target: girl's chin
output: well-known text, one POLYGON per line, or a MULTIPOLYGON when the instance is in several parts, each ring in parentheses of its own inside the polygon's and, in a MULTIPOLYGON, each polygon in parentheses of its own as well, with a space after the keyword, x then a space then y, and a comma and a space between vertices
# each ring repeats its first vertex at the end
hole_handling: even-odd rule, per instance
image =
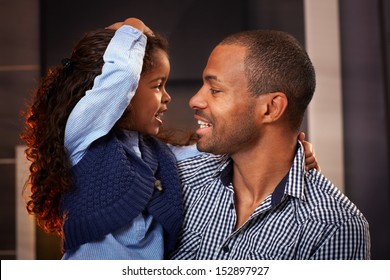
POLYGON ((144 129, 137 130, 139 131, 139 133, 148 135, 155 136, 159 133, 161 127, 159 126, 151 126, 147 127, 144 127, 144 129))
POLYGON ((149 133, 146 134, 153 136, 157 136, 160 130, 160 128, 155 128, 157 129, 153 129, 147 132, 149 133))

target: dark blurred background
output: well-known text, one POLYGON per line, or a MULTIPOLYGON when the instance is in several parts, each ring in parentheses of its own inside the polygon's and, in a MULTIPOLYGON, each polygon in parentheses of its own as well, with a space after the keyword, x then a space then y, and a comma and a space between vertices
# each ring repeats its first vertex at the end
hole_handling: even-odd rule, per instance
MULTIPOLYGON (((0 259, 61 259, 59 238, 42 233, 26 215, 21 194, 21 190, 27 171, 19 135, 23 127, 21 113, 30 97, 32 91, 48 67, 59 64, 62 58, 68 57, 73 46, 85 32, 106 26, 132 16, 140 18, 153 29, 165 35, 170 42, 171 74, 167 88, 173 99, 167 117, 167 125, 185 130, 195 128, 196 124, 187 102, 201 85, 201 75, 209 54, 213 47, 228 34, 243 30, 258 28, 283 30, 292 34, 305 45, 308 26, 305 26, 305 5, 306 1, 325 1, 321 0, 210 0, 112 0, 108 1, 76 0, 59 1, 53 0, 0 0, 0 208, 0 259)), ((335 16, 339 22, 340 55, 342 88, 342 155, 343 159, 341 188, 359 208, 370 222, 373 259, 390 259, 390 198, 389 165, 390 145, 389 135, 390 121, 389 64, 390 0, 331 0, 337 4, 338 12, 335 16)), ((309 119, 306 118, 302 128, 310 140, 309 119)), ((332 155, 333 150, 330 144, 326 153, 332 155)), ((327 164, 321 166, 327 176, 327 164)), ((334 131, 326 131, 330 138, 334 131)), ((321 145, 313 141, 314 147, 321 145)), ((318 157, 321 164, 321 153, 318 157)))

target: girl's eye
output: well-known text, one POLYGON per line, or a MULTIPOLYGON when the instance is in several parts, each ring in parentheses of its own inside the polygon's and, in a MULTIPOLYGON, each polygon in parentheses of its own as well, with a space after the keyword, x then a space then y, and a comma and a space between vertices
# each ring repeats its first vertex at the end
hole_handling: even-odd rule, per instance
POLYGON ((162 85, 160 84, 154 87, 158 90, 160 90, 162 85))

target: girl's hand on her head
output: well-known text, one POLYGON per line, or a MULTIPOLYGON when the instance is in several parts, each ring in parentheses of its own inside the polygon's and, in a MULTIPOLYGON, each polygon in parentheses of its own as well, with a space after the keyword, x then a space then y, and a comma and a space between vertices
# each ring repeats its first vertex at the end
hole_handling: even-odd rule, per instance
POLYGON ((125 25, 129 25, 139 30, 145 34, 152 35, 153 35, 153 33, 150 28, 143 23, 140 19, 134 18, 127 18, 127 19, 121 22, 117 22, 107 27, 107 29, 117 30, 118 29, 122 26, 125 25))
POLYGON ((309 142, 305 140, 305 134, 302 132, 300 132, 298 136, 298 140, 300 140, 303 146, 305 154, 305 169, 308 170, 315 168, 317 171, 321 172, 321 169, 316 159, 314 150, 313 145, 309 142))
POLYGON ((124 22, 117 22, 115 23, 114 23, 106 27, 106 29, 116 30, 120 28, 122 25, 123 27, 124 22))

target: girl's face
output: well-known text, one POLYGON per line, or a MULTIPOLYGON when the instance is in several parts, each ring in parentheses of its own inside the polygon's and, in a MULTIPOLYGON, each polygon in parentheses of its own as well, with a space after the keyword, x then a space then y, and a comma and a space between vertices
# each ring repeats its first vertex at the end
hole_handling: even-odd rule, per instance
POLYGON ((166 91, 165 87, 170 71, 170 63, 167 54, 161 50, 157 50, 154 55, 153 59, 155 64, 151 70, 141 75, 138 87, 130 104, 130 120, 126 126, 131 130, 137 131, 143 134, 157 135, 161 126, 163 125, 162 117, 164 112, 167 111, 167 105, 171 99, 170 95, 166 91))

